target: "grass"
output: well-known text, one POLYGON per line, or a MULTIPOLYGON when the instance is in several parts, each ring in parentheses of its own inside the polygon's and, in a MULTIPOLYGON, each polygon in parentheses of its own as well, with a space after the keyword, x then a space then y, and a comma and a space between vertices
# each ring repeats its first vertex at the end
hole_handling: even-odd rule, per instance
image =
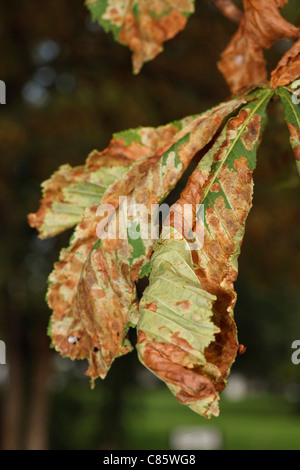
POLYGON ((186 407, 178 403, 170 394, 167 389, 132 389, 127 393, 124 418, 127 440, 125 448, 129 450, 170 450, 170 435, 173 430, 182 426, 198 426, 202 428, 213 428, 221 431, 224 450, 300 450, 300 415, 295 413, 295 407, 280 396, 272 395, 261 395, 253 396, 235 403, 227 401, 225 397, 221 399, 221 411, 219 417, 207 420, 199 416, 186 407))

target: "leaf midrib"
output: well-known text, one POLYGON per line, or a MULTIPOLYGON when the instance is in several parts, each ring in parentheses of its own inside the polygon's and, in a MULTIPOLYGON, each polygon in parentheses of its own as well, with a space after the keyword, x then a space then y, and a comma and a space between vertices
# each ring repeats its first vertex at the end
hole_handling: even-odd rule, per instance
POLYGON ((298 125, 300 129, 300 121, 298 115, 295 110, 294 106, 292 106, 290 99, 290 93, 289 95, 289 99, 282 91, 278 90, 280 91, 278 92, 280 97, 284 98, 284 99, 288 104, 291 110, 292 110, 292 114, 295 116, 297 124, 299 124, 298 125))
POLYGON ((244 131, 250 120, 256 112, 263 104, 268 96, 273 94, 272 90, 268 90, 266 94, 259 102, 249 115, 239 131, 238 134, 234 140, 231 144, 226 154, 226 156, 215 173, 212 179, 207 187, 203 197, 202 202, 204 201, 210 191, 211 188, 213 184, 217 178, 219 173, 222 169, 228 157, 231 153, 234 147, 244 131))

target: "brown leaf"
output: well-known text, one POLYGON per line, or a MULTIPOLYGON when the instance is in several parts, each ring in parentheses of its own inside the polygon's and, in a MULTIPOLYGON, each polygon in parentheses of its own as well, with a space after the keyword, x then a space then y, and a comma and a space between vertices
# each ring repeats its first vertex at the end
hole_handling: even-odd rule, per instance
POLYGON ((271 81, 270 83, 273 88, 286 85, 296 80, 300 75, 300 39, 297 40, 290 49, 290 50, 286 52, 279 62, 275 70, 271 74, 271 81))
POLYGON ((42 184, 43 197, 40 202, 40 209, 35 213, 28 214, 28 220, 30 227, 38 229, 40 238, 46 238, 54 236, 80 222, 81 215, 85 207, 80 205, 80 201, 69 201, 65 191, 69 189, 76 189, 77 185, 84 183, 95 183, 95 190, 99 185, 99 191, 98 200, 101 201, 101 189, 106 187, 113 182, 114 172, 107 171, 114 167, 118 167, 115 172, 115 177, 120 177, 126 170, 129 165, 138 158, 149 153, 149 149, 146 145, 142 146, 133 141, 130 145, 124 145, 124 139, 114 137, 107 148, 101 152, 94 150, 88 157, 85 165, 79 166, 73 168, 67 164, 61 166, 50 178, 42 184))
POLYGON ((279 10, 286 2, 286 0, 244 0, 244 8, 245 12, 238 29, 226 49, 221 55, 221 59, 218 63, 218 68, 224 76, 227 82, 229 87, 233 93, 238 92, 248 86, 258 84, 264 81, 267 77, 266 64, 263 54, 263 50, 271 47, 278 39, 292 39, 299 36, 299 29, 285 20, 280 14, 279 10))
MULTIPOLYGON (((91 367, 95 376, 103 374, 104 366, 91 338, 86 332, 85 327, 82 323, 76 302, 77 290, 83 266, 98 239, 96 231, 97 224, 102 220, 96 215, 98 204, 112 204, 117 208, 119 203, 117 186, 111 185, 106 191, 96 206, 88 207, 82 215, 82 221, 78 224, 70 241, 70 246, 61 251, 59 260, 55 265, 54 270, 49 277, 49 286, 47 294, 48 305, 53 311, 49 327, 49 333, 56 349, 64 356, 68 356, 72 359, 78 359, 89 358, 91 367), (111 187, 115 188, 115 192, 110 192, 111 187)), ((113 139, 109 147, 102 153, 107 156, 111 147, 116 149, 116 153, 124 159, 134 155, 136 161, 140 155, 140 160, 128 170, 123 177, 121 186, 125 193, 132 189, 151 164, 152 156, 156 149, 164 146, 178 131, 177 123, 155 128, 143 128, 123 132, 119 134, 121 138, 119 142, 113 139), (147 157, 146 153, 151 154, 147 157)), ((94 169, 97 164, 96 154, 92 154, 89 158, 88 163, 94 169)), ((122 352, 130 350, 125 348, 122 352)))
MULTIPOLYGON (((106 367, 100 372, 91 365, 88 372, 93 378, 100 377, 104 378, 114 358, 124 353, 123 339, 129 323, 137 323, 137 301, 135 284, 143 268, 149 260, 151 255, 153 242, 152 237, 132 239, 128 235, 124 238, 113 240, 109 239, 101 240, 101 244, 91 252, 84 266, 79 284, 77 297, 78 309, 87 333, 91 338, 99 351, 99 356, 106 367), (99 295, 99 292, 105 292, 105 295, 99 295)), ((203 114, 184 121, 181 130, 165 145, 143 164, 144 174, 137 177, 134 185, 125 180, 118 183, 110 191, 113 199, 106 199, 112 202, 117 195, 127 195, 127 203, 128 207, 132 204, 143 204, 147 211, 146 218, 146 225, 151 214, 151 205, 160 203, 167 196, 179 179, 196 153, 204 147, 211 139, 220 125, 224 117, 240 104, 240 100, 234 100, 222 104, 203 114)), ((128 216, 128 225, 140 223, 138 216, 128 216)), ((134 173, 135 168, 141 167, 141 163, 137 162, 127 174, 134 173)), ((117 213, 117 220, 120 214, 120 206, 117 213)))
POLYGON ((125 0, 86 0, 86 4, 92 14, 94 21, 98 21, 107 31, 112 31, 116 40, 125 45, 129 46, 133 53, 133 65, 135 74, 139 72, 144 62, 151 60, 162 51, 164 42, 172 38, 181 30, 185 27, 188 17, 194 10, 194 0, 133 0, 129 2, 125 0))

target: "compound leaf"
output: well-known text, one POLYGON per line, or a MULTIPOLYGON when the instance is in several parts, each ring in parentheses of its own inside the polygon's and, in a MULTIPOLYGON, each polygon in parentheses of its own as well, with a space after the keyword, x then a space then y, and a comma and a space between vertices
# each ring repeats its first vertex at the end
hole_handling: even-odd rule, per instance
POLYGON ((245 223, 252 204, 253 181, 252 173, 256 165, 256 152, 265 119, 265 110, 272 93, 268 88, 255 93, 255 99, 243 107, 237 116, 230 119, 213 146, 199 163, 177 203, 175 212, 186 204, 192 204, 194 217, 193 228, 197 219, 197 204, 201 204, 205 214, 201 233, 190 247, 178 234, 178 220, 173 215, 168 222, 175 231, 175 239, 166 239, 163 232, 152 259, 152 268, 149 279, 149 285, 144 292, 140 305, 140 319, 137 326, 138 332, 137 349, 141 362, 167 384, 179 401, 204 416, 218 415, 219 392, 226 386, 226 379, 240 347, 237 340, 236 326, 233 317, 233 310, 236 300, 233 284, 237 277, 237 262, 245 230, 245 223), (187 247, 192 250, 192 255, 188 253, 187 247))
POLYGON ((293 45, 283 56, 279 62, 275 70, 272 71, 270 85, 274 88, 281 86, 287 85, 295 81, 299 77, 300 63, 300 38, 293 45))
MULTIPOLYGON (((94 217, 92 222, 88 215, 78 227, 78 235, 70 250, 64 251, 60 261, 51 277, 49 295, 50 305, 54 311, 51 324, 53 342, 57 349, 72 357, 86 357, 90 365, 88 373, 92 378, 105 377, 114 358, 131 350, 131 346, 126 339, 128 325, 137 322, 137 301, 135 283, 141 274, 148 271, 153 241, 150 236, 145 238, 132 236, 132 232, 139 231, 138 225, 141 221, 138 213, 128 214, 128 224, 124 237, 111 237, 97 241, 96 227, 102 217, 94 217), (66 288, 60 274, 66 272, 68 278, 74 258, 78 267, 76 278, 65 304, 63 317, 60 313, 60 298, 65 298, 66 288), (69 336, 81 339, 75 343, 68 344, 69 336), (63 321, 67 327, 63 333, 62 327, 63 321), (81 231, 83 224, 85 229, 81 231)), ((116 220, 122 220, 127 207, 135 207, 139 204, 145 208, 144 221, 148 230, 148 219, 152 205, 162 202, 176 184, 195 154, 211 140, 224 118, 244 102, 246 98, 240 98, 217 106, 203 114, 186 118, 172 125, 179 131, 149 156, 138 160, 127 172, 122 179, 112 185, 102 199, 102 203, 110 204, 115 211, 116 220), (119 196, 126 197, 119 207, 119 196)), ((108 219, 108 232, 113 232, 114 216, 108 219)))
MULTIPOLYGON (((114 204, 118 208, 118 187, 121 192, 130 190, 140 178, 143 172, 151 162, 152 155, 159 148, 164 146, 178 131, 180 127, 186 120, 155 128, 148 127, 125 131, 115 135, 108 148, 103 152, 107 166, 113 162, 111 156, 116 155, 129 163, 134 160, 138 161, 138 165, 127 166, 126 171, 121 179, 107 187, 103 195, 98 197, 98 201, 93 201, 94 205, 87 207, 80 216, 78 224, 71 238, 69 247, 61 251, 59 259, 49 277, 49 287, 47 293, 47 299, 49 306, 53 311, 48 331, 52 339, 53 345, 64 356, 81 359, 89 356, 93 347, 81 321, 76 302, 78 284, 80 279, 83 266, 91 251, 98 239, 96 229, 100 219, 97 215, 97 207, 101 204, 114 204)), ((59 200, 62 192, 60 188, 68 186, 60 184, 58 193, 53 190, 53 185, 42 201, 41 208, 37 214, 37 219, 44 220, 45 208, 49 207, 49 199, 52 204, 59 200)), ((87 163, 88 169, 80 167, 80 173, 91 178, 90 174, 97 165, 94 152, 89 158, 87 163)), ((67 182, 72 189, 73 182, 71 178, 77 170, 68 168, 68 177, 67 182)), ((53 234, 52 225, 42 229, 42 236, 53 234)), ((49 209, 53 211, 51 204, 49 209)), ((35 225, 38 229, 41 225, 35 225)))

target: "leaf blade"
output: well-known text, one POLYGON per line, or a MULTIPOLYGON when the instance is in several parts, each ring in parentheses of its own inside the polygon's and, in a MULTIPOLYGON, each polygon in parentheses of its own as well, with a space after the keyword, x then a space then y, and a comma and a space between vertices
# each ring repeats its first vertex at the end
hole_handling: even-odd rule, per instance
POLYGON ((287 85, 294 81, 299 77, 300 61, 300 38, 292 46, 283 56, 279 62, 276 68, 272 71, 271 76, 270 85, 274 88, 281 86, 287 85))
POLYGON ((220 71, 223 75, 232 93, 238 93, 244 90, 248 87, 256 86, 265 81, 267 77, 266 62, 263 53, 264 49, 268 49, 277 41, 281 39, 294 39, 299 37, 299 28, 287 22, 280 14, 280 10, 288 0, 244 0, 244 15, 237 31, 226 48, 221 54, 221 58, 217 65, 220 71))
MULTIPOLYGON (((292 100, 292 94, 286 89, 280 86, 276 91, 280 98, 283 106, 285 117, 286 122, 290 133, 290 142, 295 155, 296 165, 300 175, 300 108, 299 103, 294 104, 292 100)), ((298 102, 298 98, 296 97, 296 98, 298 102)), ((293 90, 290 91, 293 92, 293 90)))
MULTIPOLYGON (((194 309, 205 300, 204 294, 210 296, 210 302, 206 306, 205 316, 200 308, 199 313, 215 327, 214 336, 207 333, 205 351, 202 344, 202 356, 197 358, 196 337, 192 342, 179 320, 175 328, 164 334, 166 301, 161 302, 166 288, 161 271, 173 269, 171 263, 164 264, 163 250, 169 245, 172 253, 174 240, 160 240, 158 247, 154 254, 154 263, 160 261, 162 268, 150 273, 149 284, 140 303, 140 319, 137 326, 139 336, 137 346, 139 357, 142 363, 164 381, 179 401, 205 417, 218 414, 219 392, 226 386, 226 379, 239 349, 236 327, 233 316, 233 310, 236 300, 233 284, 237 276, 237 261, 244 233, 246 219, 251 207, 253 186, 252 173, 255 167, 255 156, 260 134, 264 123, 266 106, 272 94, 268 89, 258 93, 257 99, 243 107, 238 115, 230 119, 214 145, 202 159, 193 173, 177 204, 181 207, 188 203, 194 205, 194 216, 196 221, 196 205, 200 203, 204 205, 203 245, 192 251, 193 268, 198 284, 198 299, 194 301, 194 309), (174 335, 187 342, 184 349, 182 343, 174 341, 174 335), (158 282, 160 287, 152 292, 153 286, 158 282), (172 370, 175 374, 167 375, 167 370, 172 370), (155 310, 155 318, 151 311, 155 310)), ((183 300, 174 288, 168 303, 173 305, 183 300)), ((177 285, 187 285, 185 278, 178 269, 177 285)), ((170 226, 176 229, 178 222, 175 218, 170 218, 170 226)), ((184 302, 187 306, 191 297, 187 295, 184 302)), ((177 310, 177 314, 183 316, 186 312, 177 310)), ((199 334, 195 326, 194 335, 199 334)))
MULTIPOLYGON (((105 239, 91 251, 84 265, 78 286, 77 306, 85 330, 99 352, 102 361, 106 362, 106 367, 102 368, 103 362, 96 369, 92 357, 88 357, 90 365, 88 373, 93 378, 104 377, 109 369, 113 360, 112 353, 116 357, 124 352, 121 340, 126 334, 126 325, 137 322, 137 303, 135 283, 151 255, 153 241, 150 237, 142 242, 130 239, 127 232, 126 237, 115 240, 105 239), (114 339, 109 346, 106 341, 109 328, 106 328, 112 318, 116 319, 116 329, 111 335, 114 339), (86 297, 91 298, 88 304, 86 297), (120 328, 123 324, 123 335, 120 328)), ((223 103, 203 114, 189 118, 185 118, 179 126, 181 130, 171 139, 167 145, 161 147, 158 152, 145 161, 137 161, 127 173, 122 180, 111 187, 106 200, 117 208, 117 219, 124 219, 122 213, 126 211, 125 202, 118 207, 117 197, 127 195, 126 204, 134 207, 136 203, 144 204, 147 213, 143 215, 147 219, 152 204, 156 204, 162 201, 174 186, 197 151, 201 149, 212 137, 220 125, 224 117, 243 102, 244 97, 227 103, 223 103)), ((128 218, 130 223, 138 225, 140 219, 134 214, 128 218)))
MULTIPOLYGON (((76 304, 77 290, 84 264, 97 240, 96 228, 100 218, 96 216, 98 204, 111 204, 118 208, 118 198, 115 194, 116 185, 109 185, 96 206, 87 207, 81 216, 81 221, 77 226, 71 238, 69 247, 62 250, 59 259, 49 277, 49 285, 46 297, 49 307, 53 312, 51 317, 48 331, 55 349, 65 356, 75 359, 83 359, 89 357, 95 368, 103 369, 101 358, 94 354, 94 348, 90 336, 86 334, 76 304)), ((140 128, 115 134, 108 148, 104 152, 104 156, 110 161, 109 157, 111 153, 133 160, 140 162, 129 168, 120 181, 124 182, 124 190, 130 190, 131 186, 139 179, 153 152, 162 146, 177 133, 181 126, 186 120, 181 121, 154 128, 140 128)), ((97 156, 93 152, 88 159, 89 166, 91 171, 97 166, 97 156)))
POLYGON ((86 0, 86 4, 92 15, 93 20, 99 22, 105 30, 113 33, 115 40, 124 45, 127 45, 133 52, 132 60, 135 74, 139 72, 144 62, 151 60, 163 50, 162 44, 173 37, 181 30, 185 27, 188 16, 194 12, 194 0, 157 0, 150 2, 146 0, 133 0, 131 3, 126 0, 86 0))

